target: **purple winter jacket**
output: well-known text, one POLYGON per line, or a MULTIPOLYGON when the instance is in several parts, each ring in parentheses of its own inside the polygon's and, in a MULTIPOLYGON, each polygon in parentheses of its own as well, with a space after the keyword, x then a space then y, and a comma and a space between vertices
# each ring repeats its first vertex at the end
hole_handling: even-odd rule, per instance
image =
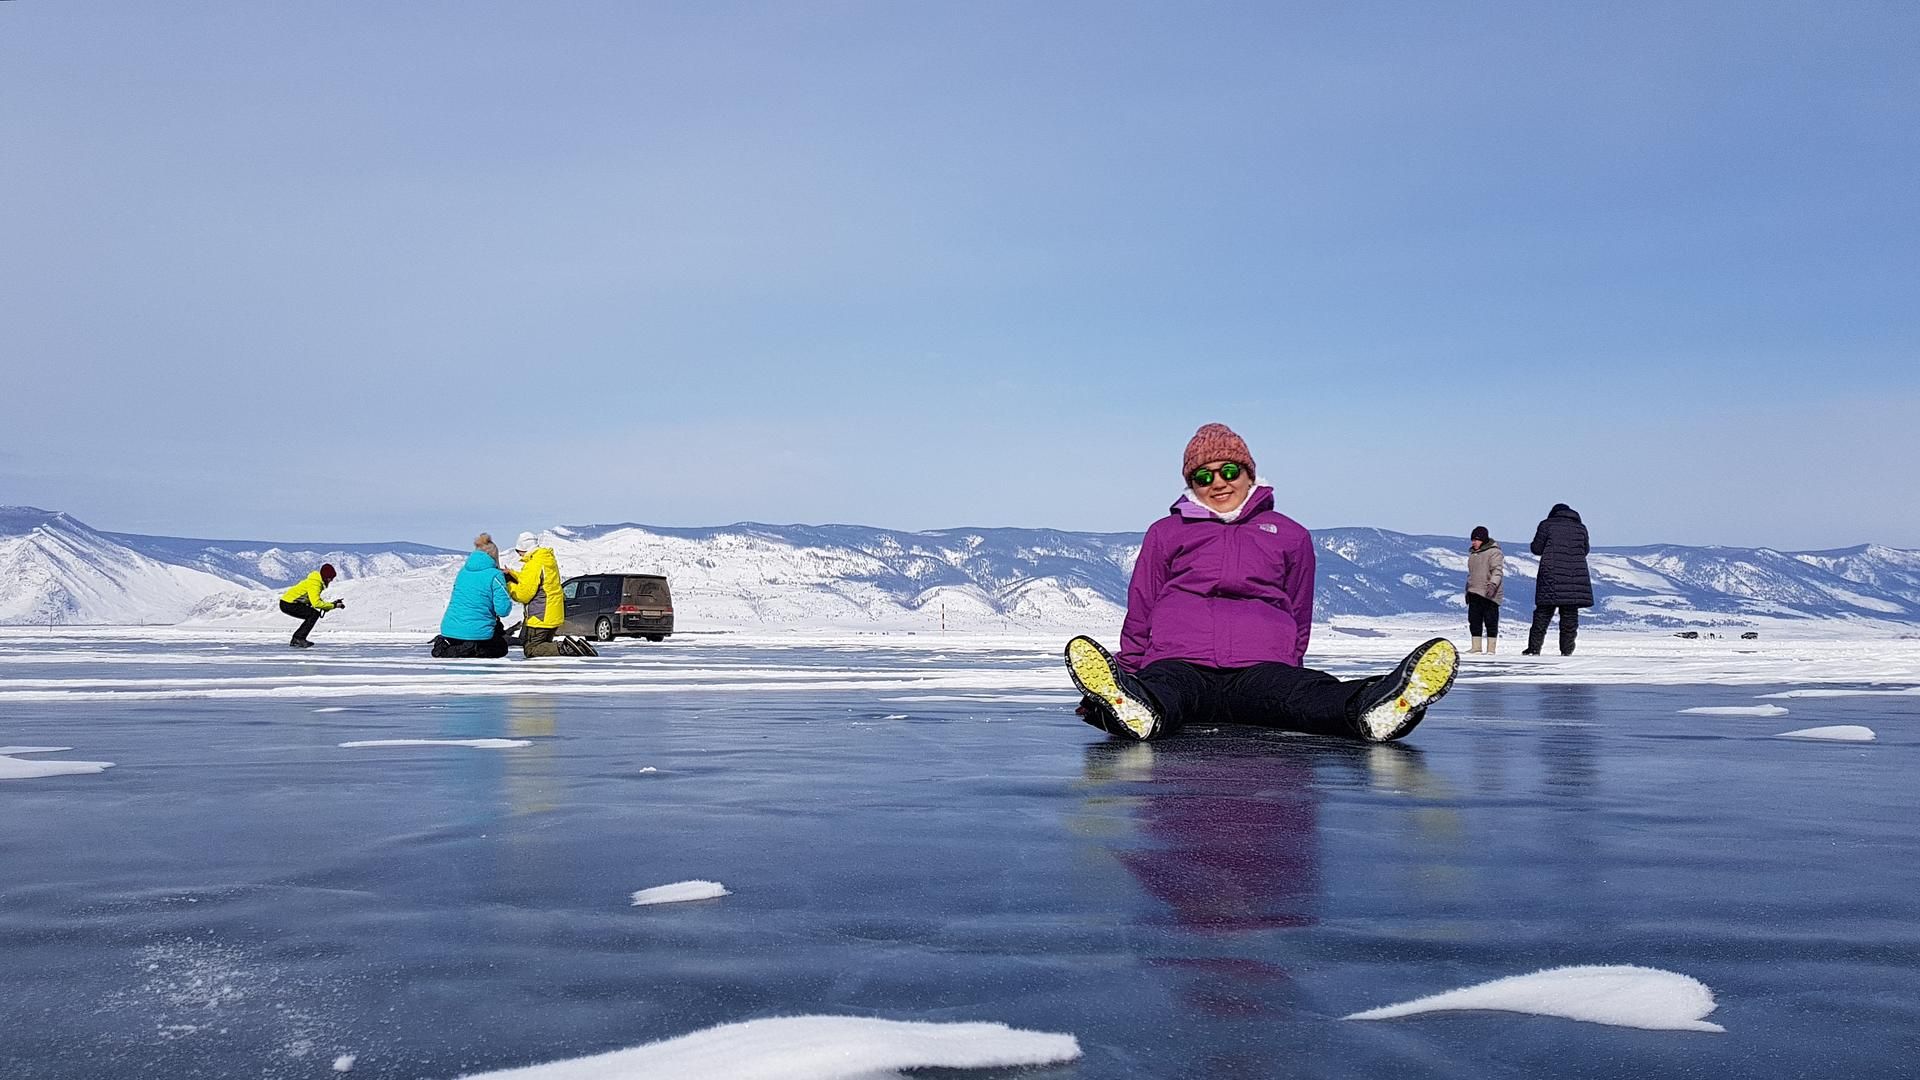
POLYGON ((1237 519, 1228 523, 1183 495, 1147 532, 1132 574, 1118 663, 1131 672, 1159 660, 1178 659, 1216 668, 1238 668, 1276 661, 1299 667, 1309 645, 1316 563, 1311 535, 1302 525, 1274 510, 1272 489, 1257 486, 1237 519))

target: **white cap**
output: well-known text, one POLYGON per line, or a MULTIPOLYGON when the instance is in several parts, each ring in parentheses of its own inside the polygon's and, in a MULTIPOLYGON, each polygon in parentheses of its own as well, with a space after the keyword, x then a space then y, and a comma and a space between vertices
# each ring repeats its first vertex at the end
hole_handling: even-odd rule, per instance
POLYGON ((522 532, 516 541, 515 550, 522 553, 530 552, 539 546, 537 538, 532 532, 522 532))

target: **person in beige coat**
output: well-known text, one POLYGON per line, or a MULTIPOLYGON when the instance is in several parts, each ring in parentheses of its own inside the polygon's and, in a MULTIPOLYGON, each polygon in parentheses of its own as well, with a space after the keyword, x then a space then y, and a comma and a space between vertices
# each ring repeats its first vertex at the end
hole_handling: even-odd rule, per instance
POLYGON ((1504 557, 1499 546, 1485 526, 1476 526, 1471 532, 1466 599, 1471 640, 1470 653, 1495 653, 1499 626, 1500 606, 1503 600, 1504 557))

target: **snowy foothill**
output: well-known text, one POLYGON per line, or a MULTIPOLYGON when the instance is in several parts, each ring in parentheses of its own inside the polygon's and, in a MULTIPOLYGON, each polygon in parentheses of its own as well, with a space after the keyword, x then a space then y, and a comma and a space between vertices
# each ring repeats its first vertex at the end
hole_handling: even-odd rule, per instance
POLYGON ((1553 968, 1499 979, 1344 1016, 1344 1020, 1383 1020, 1436 1012, 1481 1010, 1519 1013, 1654 1030, 1726 1031, 1723 1027, 1703 1019, 1717 1008, 1712 990, 1695 978, 1669 971, 1632 965, 1584 965, 1553 968))
POLYGON ((529 746, 532 741, 523 739, 489 738, 461 739, 432 739, 415 738, 405 739, 363 740, 338 743, 341 748, 424 747, 433 746, 464 747, 480 749, 500 749, 529 746))
POLYGON ((1681 715, 1770 717, 1785 715, 1790 711, 1786 708, 1768 704, 1749 706, 1717 706, 1693 707, 1679 710, 1681 715))
POLYGON ((114 766, 113 762, 67 760, 24 760, 14 755, 61 753, 71 751, 71 747, 49 746, 0 746, 0 780, 15 780, 67 775, 78 775, 98 773, 114 766))
POLYGON ((462 1080, 663 1080, 667 1078, 724 1078, 736 1080, 873 1080, 911 1069, 980 1069, 1046 1065, 1076 1060, 1082 1051, 1073 1035, 1019 1030, 1000 1023, 974 1022, 940 1023, 843 1016, 794 1016, 727 1024, 619 1051, 537 1065, 469 1075, 462 1080))
POLYGON ((632 893, 630 906, 647 906, 713 899, 731 895, 731 891, 719 882, 695 879, 643 889, 632 893))
POLYGON ((1858 725, 1833 725, 1802 729, 1780 733, 1774 737, 1834 741, 1857 742, 1870 742, 1876 740, 1875 732, 1870 728, 1858 725))

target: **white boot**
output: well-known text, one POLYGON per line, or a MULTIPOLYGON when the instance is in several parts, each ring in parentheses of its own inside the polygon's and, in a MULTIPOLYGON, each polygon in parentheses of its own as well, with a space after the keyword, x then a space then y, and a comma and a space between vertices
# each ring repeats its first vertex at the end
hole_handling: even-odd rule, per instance
POLYGON ((1497 637, 1487 637, 1485 643, 1485 647, 1484 652, 1490 655, 1496 653, 1497 637))
POLYGON ((1472 643, 1468 653, 1479 653, 1483 652, 1482 644, 1483 638, 1476 636, 1471 639, 1472 643))

